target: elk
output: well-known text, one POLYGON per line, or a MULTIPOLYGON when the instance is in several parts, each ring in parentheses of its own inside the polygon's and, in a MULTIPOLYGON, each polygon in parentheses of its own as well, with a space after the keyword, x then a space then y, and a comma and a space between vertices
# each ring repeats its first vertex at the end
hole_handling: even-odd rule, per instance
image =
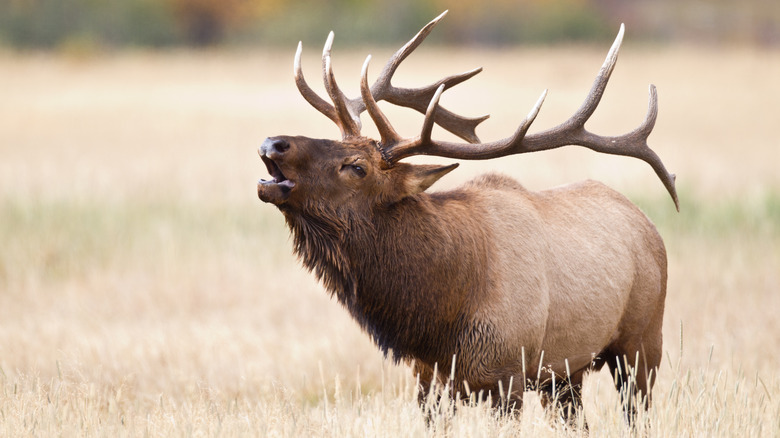
POLYGON ((581 108, 568 120, 543 132, 527 134, 545 98, 545 91, 513 135, 498 141, 481 143, 474 128, 488 117, 466 118, 438 106, 442 92, 478 74, 481 68, 447 77, 425 88, 399 88, 390 83, 399 64, 418 47, 447 11, 426 26, 391 57, 372 86, 368 83, 369 56, 363 65, 359 98, 347 98, 336 83, 331 61, 332 31, 324 47, 322 64, 325 86, 331 105, 308 86, 301 68, 301 42, 294 58, 294 81, 305 100, 340 127, 341 140, 286 136, 268 137, 258 150, 271 178, 257 184, 258 198, 279 208, 293 236, 294 252, 346 309, 384 354, 411 364, 420 381, 420 397, 423 401, 433 385, 450 381, 460 394, 491 394, 499 405, 519 407, 526 387, 538 388, 546 405, 580 409, 583 374, 609 365, 628 412, 649 404, 651 388, 662 356, 662 326, 667 277, 667 260, 663 240, 650 220, 630 200, 599 182, 587 181, 534 193, 511 178, 490 172, 447 192, 426 192, 431 185, 457 167, 406 163, 400 160, 420 154, 468 160, 487 159, 576 145, 604 153, 640 158, 652 166, 678 207, 674 177, 646 143, 657 116, 656 88, 651 84, 648 113, 642 125, 624 136, 599 136, 583 127, 598 105, 614 66, 624 33, 623 25, 581 108), (425 114, 420 134, 407 139, 398 134, 376 103, 381 100, 425 114), (361 112, 367 111, 381 135, 380 141, 361 136, 361 112), (432 140, 434 123, 463 139, 466 143, 432 140))

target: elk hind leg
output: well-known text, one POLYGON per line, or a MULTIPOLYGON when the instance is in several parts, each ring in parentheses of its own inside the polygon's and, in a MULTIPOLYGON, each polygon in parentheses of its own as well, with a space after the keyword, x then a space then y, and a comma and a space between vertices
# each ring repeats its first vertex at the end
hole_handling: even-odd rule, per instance
POLYGON ((608 365, 617 390, 620 394, 626 419, 629 424, 634 424, 638 409, 646 410, 650 406, 651 400, 651 393, 662 356, 660 328, 659 333, 648 336, 637 347, 612 350, 604 353, 605 360, 608 365))

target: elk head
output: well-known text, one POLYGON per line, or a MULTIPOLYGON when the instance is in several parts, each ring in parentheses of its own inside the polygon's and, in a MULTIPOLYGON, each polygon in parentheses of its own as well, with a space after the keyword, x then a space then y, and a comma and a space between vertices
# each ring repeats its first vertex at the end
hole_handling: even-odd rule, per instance
POLYGON ((442 92, 478 74, 481 68, 448 77, 426 87, 412 89, 395 87, 391 83, 392 77, 401 62, 418 47, 447 11, 426 26, 391 57, 372 86, 368 84, 369 56, 363 65, 359 98, 348 99, 337 85, 331 65, 331 49, 334 35, 331 31, 324 47, 322 61, 325 87, 333 105, 316 94, 306 83, 301 68, 302 44, 298 46, 294 63, 295 82, 303 97, 314 107, 338 125, 342 135, 342 141, 283 136, 267 138, 258 150, 272 178, 258 182, 258 194, 261 200, 275 204, 284 211, 310 212, 335 211, 345 207, 356 210, 391 204, 423 191, 457 166, 414 165, 398 161, 413 155, 431 155, 461 159, 487 159, 508 155, 552 149, 567 145, 580 145, 602 153, 630 156, 641 159, 650 164, 665 186, 679 211, 674 175, 668 172, 658 156, 646 144, 655 122, 657 113, 657 95, 654 85, 650 86, 649 108, 644 122, 632 132, 619 136, 600 136, 587 131, 584 125, 597 107, 616 62, 624 31, 622 26, 583 104, 572 117, 554 128, 534 134, 527 134, 546 96, 546 89, 512 136, 489 143, 481 143, 475 132, 475 127, 489 116, 466 118, 438 106, 442 92), (412 138, 402 138, 395 130, 377 105, 381 99, 396 105, 412 108, 426 115, 419 135, 412 138), (366 110, 378 128, 381 137, 378 141, 361 136, 360 114, 366 110), (434 140, 431 135, 434 122, 469 143, 458 143, 434 140))
POLYGON ((391 165, 384 159, 380 146, 376 141, 363 137, 346 138, 341 141, 296 137, 280 136, 266 139, 258 150, 272 178, 267 181, 261 180, 258 186, 258 194, 261 200, 272 203, 283 209, 306 211, 322 208, 321 201, 326 198, 330 208, 347 206, 354 211, 368 206, 390 205, 406 197, 424 191, 442 176, 455 168, 457 164, 447 166, 417 165, 402 163, 391 165))

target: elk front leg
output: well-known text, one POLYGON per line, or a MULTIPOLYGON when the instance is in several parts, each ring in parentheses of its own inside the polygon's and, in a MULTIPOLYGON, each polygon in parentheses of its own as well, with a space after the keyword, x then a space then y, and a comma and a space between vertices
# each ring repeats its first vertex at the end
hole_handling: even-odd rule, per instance
MULTIPOLYGON (((582 407, 582 382, 584 371, 576 371, 573 375, 560 379, 556 378, 554 385, 552 380, 548 380, 541 384, 539 389, 542 404, 545 409, 551 407, 556 410, 568 427, 577 427, 578 417, 584 414, 582 407)), ((588 429, 587 423, 583 417, 582 424, 584 430, 588 429)))

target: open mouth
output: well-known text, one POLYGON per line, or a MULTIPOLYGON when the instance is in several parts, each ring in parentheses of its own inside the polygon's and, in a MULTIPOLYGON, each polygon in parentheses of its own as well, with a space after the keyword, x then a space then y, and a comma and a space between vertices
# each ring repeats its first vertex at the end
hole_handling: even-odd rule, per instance
POLYGON ((294 182, 286 177, 277 163, 272 159, 262 154, 261 158, 265 165, 271 177, 269 180, 264 179, 260 179, 257 185, 258 196, 262 201, 280 205, 286 202, 295 186, 294 182))
POLYGON ((272 179, 268 180, 260 179, 261 183, 268 184, 276 184, 288 190, 292 189, 295 185, 293 181, 289 180, 282 172, 278 165, 271 159, 264 155, 260 157, 266 166, 269 173, 272 179))

